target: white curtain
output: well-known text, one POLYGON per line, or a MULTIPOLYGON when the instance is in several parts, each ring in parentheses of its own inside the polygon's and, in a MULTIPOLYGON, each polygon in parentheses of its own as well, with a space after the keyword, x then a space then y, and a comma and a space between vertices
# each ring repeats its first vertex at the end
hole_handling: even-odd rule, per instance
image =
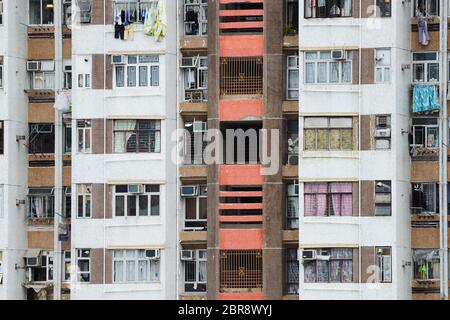
POLYGON ((137 122, 136 120, 118 120, 114 122, 114 152, 118 153, 122 153, 126 152, 126 147, 128 139, 133 135, 133 131, 135 131, 137 122))

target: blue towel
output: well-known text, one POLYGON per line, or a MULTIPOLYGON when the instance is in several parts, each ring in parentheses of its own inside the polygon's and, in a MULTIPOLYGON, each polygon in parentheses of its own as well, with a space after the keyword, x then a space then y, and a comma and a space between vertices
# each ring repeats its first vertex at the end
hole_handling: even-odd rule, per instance
POLYGON ((439 99, 436 85, 415 85, 413 92, 413 112, 425 112, 432 111, 440 109, 439 99))

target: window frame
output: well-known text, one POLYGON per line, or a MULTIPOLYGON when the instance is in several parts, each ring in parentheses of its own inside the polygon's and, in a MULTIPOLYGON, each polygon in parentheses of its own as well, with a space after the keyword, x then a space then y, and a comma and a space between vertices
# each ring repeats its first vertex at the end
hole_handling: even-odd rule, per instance
MULTIPOLYGON (((185 102, 196 102, 198 101, 203 102, 208 101, 208 56, 198 56, 196 59, 196 63, 191 67, 181 67, 182 71, 183 93, 183 98, 185 102), (195 82, 193 87, 188 84, 193 84, 187 80, 190 78, 190 73, 194 75, 195 82), (196 93, 201 93, 201 99, 194 99, 192 95, 196 93), (206 82, 204 81, 205 86, 201 86, 201 78, 206 79, 206 82), (191 95, 189 99, 189 94, 191 95)), ((182 57, 185 58, 194 58, 192 57, 182 57)))
POLYGON ((91 219, 92 217, 92 185, 90 184, 79 184, 75 187, 77 188, 76 217, 78 219, 91 219), (81 203, 81 208, 80 206, 81 203))
POLYGON ((353 82, 353 52, 350 50, 345 50, 346 58, 341 60, 339 59, 333 59, 331 56, 333 50, 321 50, 319 51, 304 51, 304 83, 308 85, 351 85, 353 82), (337 81, 333 82, 330 80, 331 76, 331 65, 335 63, 338 65, 337 76, 337 81), (326 77, 325 81, 320 81, 319 65, 323 65, 321 64, 325 64, 326 77), (313 70, 314 80, 310 81, 308 78, 308 65, 313 65, 313 70), (345 75, 344 68, 344 64, 349 64, 350 67, 348 71, 349 80, 346 82, 344 75, 345 75), (308 54, 313 54, 317 54, 315 58, 307 58, 308 54), (321 55, 328 55, 328 52, 330 56, 326 58, 321 58, 321 55))
POLYGON ((144 187, 145 191, 142 193, 132 193, 128 192, 128 185, 114 185, 113 188, 113 217, 116 218, 142 218, 161 217, 161 208, 162 186, 158 184, 145 184, 144 187), (147 215, 141 215, 140 210, 140 199, 143 195, 147 197, 147 215), (129 215, 130 208, 128 204, 129 198, 135 196, 135 215, 129 215), (123 197, 123 215, 118 215, 117 213, 118 197, 123 197), (152 201, 155 197, 158 201, 157 212, 153 213, 152 205, 152 201), (127 192, 123 192, 117 191, 118 187, 123 188, 126 186, 127 188, 127 192), (151 188, 156 188, 154 187, 158 187, 158 191, 151 191, 151 188))
POLYGON ((187 37, 203 37, 208 35, 208 4, 207 0, 184 0, 183 9, 183 35, 187 37), (192 21, 187 21, 188 7, 191 7, 195 10, 193 11, 198 13, 198 25, 196 33, 188 33, 187 28, 188 24, 192 24, 192 21))
POLYGON ((392 277, 393 279, 392 268, 392 247, 375 247, 375 254, 376 263, 378 270, 378 282, 381 283, 391 283, 393 282, 392 277), (386 261, 384 260, 388 260, 389 266, 387 267, 389 271, 387 273, 385 268, 384 268, 386 261), (388 254, 384 254, 386 250, 390 253, 388 254), (389 276, 385 275, 388 274, 389 276))
POLYGON ((413 213, 415 209, 422 209, 424 210, 419 213, 427 214, 431 214, 436 215, 440 213, 439 190, 439 184, 430 182, 426 182, 422 183, 413 183, 411 184, 412 194, 412 199, 411 197, 413 211, 413 213), (415 193, 418 192, 422 192, 422 195, 425 196, 425 185, 427 189, 428 188, 432 188, 431 191, 433 199, 432 200, 432 209, 431 211, 424 207, 416 207, 414 206, 414 202, 419 200, 420 199, 415 199, 415 193))
POLYGON ((289 230, 298 230, 299 228, 299 214, 300 216, 299 204, 300 198, 298 193, 299 187, 298 189, 298 184, 287 184, 286 187, 286 210, 285 214, 286 224, 286 229, 289 230), (290 216, 290 209, 289 211, 290 205, 289 206, 290 200, 296 201, 297 202, 296 211, 294 216, 290 216))
POLYGON ((318 259, 309 261, 303 261, 304 274, 305 274, 304 282, 307 283, 354 283, 353 277, 355 272, 354 267, 353 258, 354 260, 353 248, 320 248, 312 250, 316 250, 318 255, 322 255, 329 256, 329 259, 323 260, 318 259), (327 265, 327 281, 319 281, 318 262, 319 260, 327 265), (339 281, 331 281, 331 277, 332 273, 331 271, 332 261, 339 261, 339 281), (344 262, 351 262, 351 281, 344 281, 344 275, 343 268, 344 262), (337 258, 332 258, 333 250, 347 250, 346 254, 352 253, 350 258, 345 257, 337 258), (309 280, 306 275, 307 274, 306 267, 308 264, 312 264, 313 272, 313 281, 309 280))
POLYGON ((392 50, 389 48, 376 48, 374 53, 375 55, 374 60, 375 58, 374 71, 374 78, 375 76, 374 82, 377 84, 390 84, 392 79, 391 80, 392 60, 392 50), (381 52, 382 51, 387 52, 389 55, 389 64, 380 64, 379 52, 381 52), (378 72, 380 72, 381 76, 381 80, 378 79, 378 72))
MULTIPOLYGON (((440 15, 440 5, 439 0, 414 0, 413 7, 412 5, 413 15, 414 17, 418 17, 420 15, 419 12, 420 12, 418 8, 419 4, 419 1, 425 1, 425 7, 430 7, 431 3, 431 2, 436 1, 437 3, 436 7, 437 13, 435 14, 424 14, 426 15, 421 14, 425 17, 435 17, 440 15)), ((427 13, 430 10, 426 10, 427 13)))
POLYGON ((286 57, 286 100, 291 101, 299 101, 300 76, 299 59, 299 55, 289 55, 287 56, 286 57), (297 77, 294 78, 298 80, 297 86, 291 86, 291 84, 290 77, 291 73, 297 73, 297 77), (290 60, 297 60, 294 62, 294 66, 290 65, 290 60), (292 92, 296 92, 297 96, 291 97, 292 92))
MULTIPOLYGON (((392 126, 391 123, 392 119, 390 114, 378 114, 380 115, 375 115, 375 121, 376 121, 375 125, 375 129, 376 131, 381 130, 391 130, 392 126), (386 126, 382 126, 378 125, 378 119, 382 117, 386 117, 386 126)), ((375 149, 378 151, 386 151, 391 150, 392 145, 391 137, 392 139, 392 131, 390 137, 379 137, 375 134, 375 149), (376 144, 380 141, 386 141, 390 144, 388 148, 381 148, 376 144)))
POLYGON ((135 88, 133 89, 144 88, 160 88, 161 84, 161 59, 160 55, 152 55, 126 55, 126 62, 122 64, 114 64, 113 81, 113 89, 128 89, 135 88), (145 85, 141 85, 141 68, 147 68, 146 73, 145 85), (129 71, 132 68, 134 68, 134 85, 130 85, 132 79, 130 78, 129 71), (118 76, 118 70, 122 68, 122 76, 121 76, 123 83, 118 84, 119 79, 118 76), (144 62, 139 62, 145 59, 155 60, 156 61, 144 62), (155 78, 153 80, 153 70, 157 71, 155 78), (136 59, 135 62, 132 60, 136 59))
POLYGON ((91 249, 76 249, 76 264, 77 272, 76 270, 77 278, 77 282, 80 283, 90 283, 91 281, 91 249), (80 267, 80 262, 87 262, 88 270, 86 271, 82 271, 80 267), (84 277, 82 276, 87 276, 88 280, 86 281, 84 277))
POLYGON ((354 145, 353 141, 354 137, 353 117, 304 117, 304 151, 325 151, 329 152, 332 151, 354 151, 354 145), (331 130, 339 130, 340 142, 339 141, 340 147, 339 149, 332 149, 330 145, 331 142, 330 135, 331 130), (313 126, 309 127, 306 123, 308 119, 314 119, 312 118, 327 119, 327 125, 323 127, 319 126, 313 126), (331 121, 338 119, 344 119, 351 120, 351 127, 339 126, 331 126, 331 121), (321 130, 326 131, 326 140, 327 147, 324 149, 319 149, 319 138, 318 134, 321 130), (344 137, 343 135, 344 131, 350 131, 351 133, 350 139, 351 145, 351 149, 344 149, 344 137), (307 143, 307 131, 314 131, 314 148, 309 149, 307 143))
MULTIPOLYGON (((28 21, 30 26, 40 26, 44 25, 46 26, 50 26, 54 25, 54 8, 51 9, 52 13, 51 12, 52 20, 51 18, 52 22, 50 23, 43 23, 43 1, 46 1, 44 0, 38 0, 40 4, 39 8, 40 18, 39 17, 40 23, 37 24, 31 23, 31 1, 33 0, 28 0, 28 21)), ((49 0, 53 2, 52 3, 54 6, 54 2, 53 0, 49 0)))
POLYGON ((0 56, 0 89, 3 89, 4 87, 4 79, 5 81, 4 72, 4 57, 2 56, 0 56))
POLYGON ((412 130, 412 138, 413 146, 428 149, 435 149, 435 150, 439 149, 439 123, 438 118, 413 118, 412 123, 413 121, 412 130), (433 134, 429 132, 434 129, 436 133, 437 139, 434 140, 436 145, 435 147, 429 146, 429 140, 428 136, 433 134), (436 124, 418 124, 414 124, 414 121, 419 119, 424 119, 432 121, 430 120, 435 120, 436 124), (420 145, 416 139, 416 133, 419 134, 421 129, 422 130, 424 131, 422 132, 424 141, 420 145))
POLYGON ((4 5, 3 0, 0 0, 0 26, 3 26, 3 21, 4 13, 3 15, 4 11, 4 5))
POLYGON ((4 155, 4 149, 5 143, 4 144, 5 133, 5 124, 4 120, 0 120, 0 155, 4 155))
POLYGON ((388 217, 392 216, 392 181, 388 180, 378 180, 376 181, 375 182, 375 202, 375 206, 374 204, 375 209, 374 214, 375 216, 384 217, 388 217), (377 195, 389 195, 390 201, 388 202, 384 202, 377 200, 377 195), (381 214, 377 212, 377 208, 386 208, 389 207, 389 214, 381 214), (380 184, 384 185, 389 186, 390 190, 388 191, 381 190, 380 184))
POLYGON ((131 250, 112 250, 112 280, 113 284, 145 283, 161 283, 161 258, 155 259, 150 259, 145 256, 146 249, 135 249, 131 250), (148 278, 144 280, 139 280, 139 268, 141 262, 145 262, 146 266, 146 273, 148 278), (122 272, 122 280, 118 280, 116 277, 116 263, 120 262, 123 263, 122 272), (135 280, 129 280, 127 279, 129 268, 129 262, 134 262, 134 271, 135 280), (156 280, 152 279, 151 271, 156 271, 156 280), (128 253, 133 253, 134 257, 127 257, 128 253), (122 253, 122 257, 118 257, 116 254, 120 252, 122 253), (152 268, 152 264, 154 265, 152 268))
MULTIPOLYGON (((202 200, 206 202, 207 197, 207 185, 198 185, 198 194, 194 196, 190 197, 185 197, 184 200, 184 216, 183 214, 184 220, 183 222, 184 226, 184 230, 188 231, 203 230, 207 228, 207 219, 201 219, 201 215, 200 204, 202 200), (195 199, 196 215, 196 219, 187 219, 187 199, 195 199), (186 225, 189 223, 205 225, 198 227, 194 226, 190 227, 186 225)), ((205 210, 207 211, 206 203, 205 204, 205 210)))
POLYGON ((304 206, 304 217, 319 217, 323 218, 334 217, 353 217, 355 213, 354 214, 353 202, 354 190, 353 183, 349 182, 330 182, 316 183, 305 183, 304 198, 305 205, 304 206), (319 195, 326 196, 326 206, 324 215, 319 215, 317 211, 311 215, 306 212, 306 195, 319 195), (343 210, 343 198, 346 194, 346 196, 351 195, 351 214, 349 215, 345 214, 345 215, 342 214, 343 210), (326 186, 326 192, 306 192, 306 185, 319 185, 326 186), (333 201, 333 196, 339 196, 339 201, 341 215, 337 215, 335 212, 333 201), (347 191, 333 192, 333 187, 340 185, 348 185, 351 187, 351 191, 347 191))
POLYGON ((383 5, 383 2, 387 0, 375 0, 376 16, 376 17, 383 18, 388 18, 392 17, 392 1, 390 0, 388 0, 388 4, 383 5), (388 8, 385 7, 388 6, 388 8))
POLYGON ((413 249, 412 270, 413 275, 412 276, 414 280, 419 281, 423 281, 427 282, 436 281, 440 280, 440 262, 441 263, 439 255, 439 249, 432 249, 423 248, 419 249, 413 249), (426 279, 420 278, 420 266, 418 266, 418 262, 422 262, 422 267, 424 262, 426 263, 426 279), (424 253, 428 252, 428 255, 432 255, 431 259, 420 259, 416 258, 416 252, 420 252, 424 253), (430 277, 430 271, 432 270, 433 264, 437 261, 439 264, 437 271, 438 275, 435 277, 430 277))
POLYGON ((62 262, 63 260, 63 266, 62 270, 63 274, 62 278, 63 282, 69 282, 71 281, 72 265, 71 253, 73 253, 69 250, 64 250, 63 253, 62 262))
POLYGON ((39 219, 53 219, 55 214, 55 208, 54 189, 50 188, 29 188, 27 199, 27 218, 32 220, 39 219), (42 199, 43 207, 43 212, 40 214, 36 212, 36 215, 32 213, 32 202, 35 197, 37 200, 42 199))
POLYGON ((285 290, 286 294, 291 295, 299 295, 299 284, 300 266, 298 252, 298 248, 286 248, 285 257, 285 270, 286 274, 285 279, 285 290), (297 268, 297 282, 290 278, 291 273, 288 271, 292 268, 297 268), (296 290, 292 290, 293 287, 297 289, 296 290), (289 252, 294 253, 296 254, 289 254, 289 252))
POLYGON ((113 153, 120 153, 124 154, 129 153, 162 154, 162 143, 161 138, 162 140, 161 132, 162 134, 162 121, 158 119, 147 119, 143 120, 139 119, 135 120, 123 120, 119 119, 113 121, 113 153), (140 134, 147 133, 148 135, 148 151, 140 151, 140 134), (120 122, 126 123, 124 122, 135 121, 134 129, 116 129, 116 125, 120 122), (117 151, 116 147, 118 144, 115 140, 119 138, 119 134, 122 134, 122 138, 127 140, 123 142, 123 151, 117 151), (135 151, 127 151, 127 142, 134 136, 135 138, 135 151), (146 122, 148 122, 149 127, 153 122, 153 128, 143 128, 139 127, 146 122), (151 150, 152 141, 151 137, 154 136, 154 151, 151 150), (130 135, 128 139, 126 137, 126 133, 129 133, 130 135))
MULTIPOLYGON (((344 15, 340 14, 339 16, 337 15, 332 15, 328 12, 332 9, 331 4, 329 5, 327 4, 333 2, 333 0, 324 0, 325 4, 325 13, 323 16, 321 13, 319 17, 318 14, 318 5, 315 12, 312 9, 310 15, 308 15, 307 4, 308 0, 304 0, 304 18, 307 19, 319 19, 340 18, 351 18, 353 15, 353 1, 351 0, 344 0, 349 2, 350 4, 350 11, 348 15, 344 15), (331 7, 327 9, 328 5, 329 6, 331 7)), ((339 7, 339 10, 342 12, 345 5, 341 6, 343 7, 339 7)))
POLYGON ((440 70, 440 56, 439 52, 435 51, 425 51, 423 52, 412 52, 412 80, 413 84, 439 84, 440 79, 441 75, 440 70), (432 65, 438 66, 437 67, 438 79, 433 80, 429 78, 430 76, 430 70, 429 70, 432 65), (423 77, 424 81, 421 81, 416 78, 416 68, 421 65, 423 65, 423 77), (416 57, 419 55, 425 55, 428 54, 435 54, 436 59, 432 60, 428 59, 417 59, 416 57))
MULTIPOLYGON (((129 11, 132 10, 131 4, 135 4, 136 5, 136 9, 141 9, 148 8, 153 5, 158 1, 154 0, 114 0, 112 5, 113 9, 113 19, 114 19, 115 17, 115 13, 121 10, 129 11)), ((130 23, 137 23, 142 24, 145 22, 139 17, 134 21, 130 21, 130 23)), ((113 21, 113 24, 115 21, 113 20, 113 21)))
POLYGON ((182 261, 183 273, 183 292, 187 293, 206 292, 207 278, 207 274, 205 276, 205 280, 203 281, 200 280, 200 274, 201 264, 204 264, 206 272, 207 272, 207 249, 195 249, 191 251, 193 251, 195 255, 192 260, 182 261), (187 268, 187 264, 193 265, 193 272, 195 275, 195 281, 186 281, 187 268), (199 285, 204 286, 205 290, 195 290, 199 285), (187 291, 187 286, 193 286, 194 290, 188 290, 187 291), (204 255, 201 257, 201 253, 204 255))
POLYGON ((87 154, 92 153, 92 121, 90 120, 77 120, 77 151, 78 153, 87 154), (81 137, 81 142, 80 140, 81 137))

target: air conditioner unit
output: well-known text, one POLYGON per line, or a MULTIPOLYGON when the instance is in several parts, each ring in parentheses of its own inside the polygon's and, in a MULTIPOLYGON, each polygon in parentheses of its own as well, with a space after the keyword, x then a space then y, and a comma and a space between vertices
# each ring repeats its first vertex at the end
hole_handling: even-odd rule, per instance
POLYGON ((37 267, 41 266, 41 261, 40 256, 36 257, 29 257, 25 258, 25 267, 37 267))
POLYGON ((346 58, 345 50, 333 50, 331 53, 332 59, 337 60, 345 60, 346 58))
POLYGON ((197 58, 195 57, 185 57, 181 59, 181 63, 180 67, 183 68, 192 68, 196 67, 196 62, 197 58))
POLYGON ((39 61, 28 61, 27 64, 27 71, 33 72, 36 71, 41 71, 41 62, 39 61))
POLYGON ((181 197, 193 197, 197 195, 198 193, 198 186, 182 186, 181 189, 181 197))
POLYGON ((299 160, 299 156, 297 155, 288 155, 288 164, 291 165, 298 165, 299 160))
POLYGON ((160 258, 160 250, 158 249, 147 249, 149 250, 145 250, 145 257, 150 260, 156 260, 160 258))
POLYGON ((191 261, 195 259, 195 251, 193 250, 181 250, 180 257, 182 262, 183 261, 191 261))
POLYGON ((391 137, 391 129, 377 129, 376 132, 376 137, 379 138, 384 138, 391 137))
POLYGON ((193 131, 194 133, 199 132, 206 132, 208 128, 207 123, 207 122, 198 121, 194 121, 193 126, 193 131))
POLYGON ((317 251, 315 250, 303 250, 302 253, 302 257, 303 261, 308 261, 315 260, 317 255, 317 251))
POLYGON ((136 184, 134 185, 128 185, 128 193, 135 194, 140 194, 144 193, 145 189, 144 185, 140 184, 136 184))
POLYGON ((126 64, 126 56, 124 55, 113 55, 112 58, 112 64, 115 65, 119 65, 126 64))

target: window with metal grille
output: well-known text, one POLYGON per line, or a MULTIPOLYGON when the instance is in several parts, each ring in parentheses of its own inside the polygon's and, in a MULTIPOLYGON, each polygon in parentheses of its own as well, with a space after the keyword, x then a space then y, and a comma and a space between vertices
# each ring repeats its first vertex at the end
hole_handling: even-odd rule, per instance
POLYGON ((287 294, 299 294, 299 271, 298 248, 288 248, 285 253, 286 273, 286 286, 285 290, 287 294))
POLYGON ((287 191, 286 198, 287 196, 286 217, 286 228, 291 230, 298 229, 299 225, 299 204, 298 185, 294 184, 289 184, 291 185, 287 185, 287 191))
POLYGON ((243 250, 239 251, 231 250, 229 251, 221 251, 220 258, 220 286, 221 290, 236 289, 262 289, 263 285, 262 274, 263 276, 263 269, 262 250, 243 250))
POLYGON ((221 95, 261 95, 263 92, 263 57, 230 57, 228 58, 222 58, 220 64, 220 91, 221 95))
POLYGON ((161 120, 114 120, 114 153, 161 153, 161 120))
POLYGON ((34 154, 39 153, 50 154, 54 153, 55 138, 54 131, 54 124, 30 124, 29 127, 30 134, 29 141, 29 153, 34 154))
POLYGON ((353 282, 353 250, 345 248, 334 248, 330 249, 317 249, 317 258, 312 260, 304 260, 303 262, 305 278, 305 283, 349 283, 353 282))
POLYGON ((207 137, 207 122, 197 121, 192 122, 194 123, 186 123, 185 127, 184 142, 184 165, 205 165, 204 152, 208 144, 207 137))

